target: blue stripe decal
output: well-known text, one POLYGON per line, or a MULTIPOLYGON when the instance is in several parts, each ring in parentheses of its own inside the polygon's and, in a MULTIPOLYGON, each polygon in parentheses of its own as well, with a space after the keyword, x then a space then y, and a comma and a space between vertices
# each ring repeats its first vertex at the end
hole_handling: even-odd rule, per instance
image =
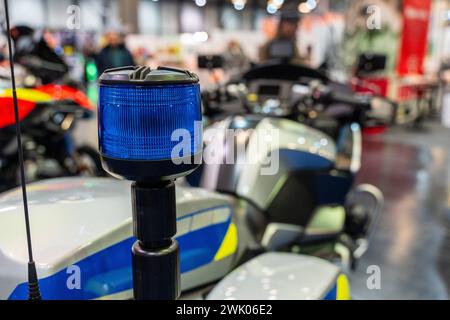
POLYGON ((291 170, 299 170, 297 169, 306 170, 316 170, 329 168, 333 167, 333 163, 329 160, 319 155, 303 151, 286 149, 279 149, 279 156, 280 160, 285 166, 291 170))
POLYGON ((324 300, 337 300, 337 285, 335 284, 334 286, 327 294, 324 298, 324 300))
MULTIPOLYGON (((43 299, 52 300, 72 300, 93 299, 132 289, 131 250, 132 245, 135 241, 135 237, 130 237, 81 260, 74 265, 80 267, 81 283, 81 289, 68 289, 67 282, 71 274, 64 269, 39 281, 43 299)), ((180 248, 181 273, 190 271, 210 263, 219 249, 231 222, 231 215, 227 221, 209 226, 198 230, 192 231, 177 238, 180 248)), ((9 297, 10 300, 22 300, 27 299, 28 290, 26 282, 18 285, 9 297)), ((194 215, 220 208, 228 208, 232 215, 231 206, 225 205, 199 211, 190 215, 194 215)))

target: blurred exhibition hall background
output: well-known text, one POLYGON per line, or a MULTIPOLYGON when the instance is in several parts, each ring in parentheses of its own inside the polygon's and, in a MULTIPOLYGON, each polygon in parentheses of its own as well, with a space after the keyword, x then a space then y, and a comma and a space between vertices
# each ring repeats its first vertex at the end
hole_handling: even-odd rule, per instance
MULTIPOLYGON (((278 37, 290 38, 296 45, 293 55, 299 63, 321 71, 337 81, 349 83, 356 92, 382 95, 398 105, 394 126, 366 129, 363 136, 362 168, 357 177, 358 182, 374 184, 384 192, 385 207, 372 237, 371 246, 350 278, 355 298, 449 298, 450 286, 450 4, 448 0, 185 0, 12 0, 10 4, 11 19, 17 33, 26 33, 32 28, 34 37, 42 37, 53 52, 68 65, 68 78, 89 97, 94 106, 97 101, 97 78, 105 69, 133 64, 155 67, 160 65, 186 68, 199 74, 202 90, 212 89, 251 67, 267 60, 266 42, 278 37), (381 266, 383 290, 372 290, 366 286, 367 270, 370 265, 381 266)), ((96 149, 97 139, 96 120, 78 123, 75 133, 76 144, 88 144, 96 149)), ((4 89, 10 86, 6 37, 3 31, 0 40, 0 84, 4 89)), ((17 76, 23 86, 33 86, 38 80, 18 67, 17 76)), ((16 49, 28 45, 16 41, 16 49)))

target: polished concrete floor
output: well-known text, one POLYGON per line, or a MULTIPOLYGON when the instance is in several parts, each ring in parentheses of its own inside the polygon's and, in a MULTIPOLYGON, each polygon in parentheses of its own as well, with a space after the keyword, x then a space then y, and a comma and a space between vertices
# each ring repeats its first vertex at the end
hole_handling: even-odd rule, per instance
POLYGON ((394 128, 381 135, 372 135, 364 137, 363 165, 357 182, 371 183, 382 190, 385 198, 385 205, 372 236, 370 247, 361 261, 356 271, 351 274, 352 295, 357 299, 449 299, 450 295, 450 129, 446 129, 436 122, 428 121, 420 131, 409 128, 394 128), (372 275, 377 275, 378 269, 380 277, 379 289, 372 275))

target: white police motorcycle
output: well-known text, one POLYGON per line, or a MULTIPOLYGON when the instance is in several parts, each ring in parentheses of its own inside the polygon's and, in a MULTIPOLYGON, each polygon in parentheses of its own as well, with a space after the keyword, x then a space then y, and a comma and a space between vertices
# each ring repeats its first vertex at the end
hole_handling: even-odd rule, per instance
MULTIPOLYGON (((33 256, 27 245, 27 230, 23 218, 22 197, 19 188, 0 195, 0 299, 7 299, 128 299, 169 299, 182 298, 234 299, 350 299, 348 282, 343 270, 336 265, 320 258, 285 252, 268 252, 245 259, 246 249, 255 245, 245 207, 234 197, 193 187, 178 186, 176 192, 173 180, 187 175, 198 166, 201 153, 201 137, 194 129, 194 122, 201 119, 200 106, 200 94, 197 76, 189 72, 170 68, 127 67, 105 71, 100 81, 99 124, 99 144, 104 167, 110 174, 135 182, 121 181, 109 178, 66 178, 45 180, 28 185, 28 198, 33 256), (171 131, 184 128, 192 137, 188 144, 191 148, 184 149, 177 155, 180 165, 174 165, 172 151, 178 142, 171 139, 171 131), (34 260, 37 268, 38 283, 30 270, 34 260)), ((306 130, 293 128, 291 123, 271 121, 267 119, 264 126, 279 126, 286 142, 296 135, 297 143, 302 134, 317 134, 306 130)), ((285 241, 274 232, 266 241, 266 247, 278 246, 285 241)), ((332 157, 336 154, 333 147, 322 145, 317 153, 332 157)))

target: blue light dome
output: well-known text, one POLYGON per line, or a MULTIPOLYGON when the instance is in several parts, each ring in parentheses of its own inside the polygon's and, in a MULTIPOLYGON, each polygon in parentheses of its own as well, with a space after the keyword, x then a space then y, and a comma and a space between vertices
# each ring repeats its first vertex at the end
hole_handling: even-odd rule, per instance
POLYGON ((185 147, 180 149, 174 156, 180 158, 192 156, 202 151, 201 122, 201 106, 200 89, 197 76, 187 71, 167 68, 151 69, 147 67, 130 67, 108 70, 100 77, 99 112, 98 128, 99 132, 99 148, 102 155, 113 159, 132 160, 145 160, 149 161, 173 159, 176 146, 183 142, 185 147))

